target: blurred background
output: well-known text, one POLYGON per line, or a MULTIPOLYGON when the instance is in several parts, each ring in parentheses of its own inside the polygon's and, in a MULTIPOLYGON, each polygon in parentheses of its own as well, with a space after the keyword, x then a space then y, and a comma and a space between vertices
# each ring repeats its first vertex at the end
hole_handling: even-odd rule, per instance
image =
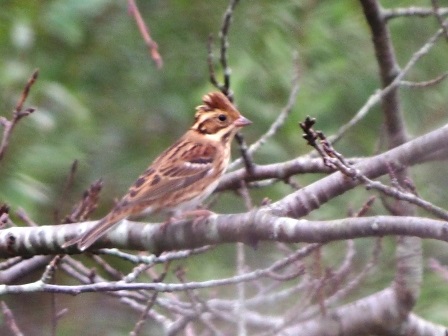
MULTIPOLYGON (((151 58, 133 19, 128 13, 126 1, 98 0, 66 0, 16 1, 3 0, 0 16, 0 115, 9 118, 27 80, 36 67, 41 73, 25 105, 38 108, 33 115, 22 120, 14 133, 6 156, 0 163, 0 201, 8 203, 14 212, 22 207, 33 220, 42 225, 55 224, 55 211, 64 216, 91 183, 98 178, 104 179, 104 190, 95 218, 100 218, 156 156, 186 131, 193 121, 194 107, 200 104, 202 95, 214 89, 209 82, 206 42, 210 33, 214 37, 216 61, 219 54, 218 34, 228 0, 139 1, 137 4, 164 61, 163 69, 158 70, 151 58), (74 159, 80 163, 70 192, 64 192, 64 185, 74 159)), ((229 63, 232 70, 231 85, 239 110, 255 123, 243 131, 249 144, 265 132, 287 101, 293 76, 293 56, 297 51, 301 70, 300 91, 295 107, 285 127, 254 156, 257 163, 273 163, 294 158, 308 152, 297 124, 308 115, 317 118, 318 128, 330 135, 353 116, 380 84, 370 34, 359 4, 352 1, 261 0, 241 2, 236 9, 230 33, 229 63)), ((59 322, 59 334, 69 335, 90 329, 92 335, 126 335, 139 316, 110 297, 96 294, 84 294, 77 297, 58 297, 58 307, 70 307, 70 313, 59 322)), ((410 136, 418 136, 447 122, 448 82, 435 87, 417 90, 402 89, 402 105, 410 136)), ((51 327, 51 295, 37 294, 5 298, 26 335, 49 335, 51 327)), ((439 26, 435 18, 400 18, 391 21, 390 26, 398 60, 403 66, 439 26)), ((348 157, 372 155, 382 148, 378 140, 381 133, 382 113, 376 106, 364 120, 338 143, 337 149, 348 157)), ((201 280, 234 274, 235 246, 223 246, 204 256, 192 258, 186 262, 189 279, 201 280)), ((435 322, 448 323, 448 308, 443 299, 448 294, 447 285, 437 276, 426 270, 422 294, 415 311, 435 322)), ((445 205, 447 184, 445 164, 439 163, 413 168, 413 177, 420 194, 439 205, 445 205)), ((420 81, 435 78, 447 69, 447 44, 442 42, 429 55, 422 59, 406 79, 420 81)), ((326 205, 309 217, 324 219, 345 217, 348 210, 360 207, 370 194, 360 188, 326 205)), ((382 264, 364 289, 368 293, 392 281, 393 239, 386 239, 382 264)), ((275 247, 263 243, 257 251, 248 248, 248 260, 255 267, 266 265, 276 259, 275 247)), ((214 204, 213 211, 226 213, 245 211, 243 203, 230 193, 226 193, 214 204)), ((279 184, 252 192, 255 205, 265 197, 276 200, 291 192, 290 186, 279 184)), ((437 242, 426 242, 425 253, 448 263, 448 245, 437 242)), ((382 1, 383 6, 430 6, 430 1, 382 1)), ((371 240, 358 240, 360 264, 370 255, 371 240)), ((343 254, 335 243, 333 252, 327 256, 330 268, 343 254)), ((299 185, 306 185, 321 176, 296 176, 299 185)), ((148 334, 157 334, 156 327, 148 326, 148 334)), ((379 202, 372 211, 384 212, 379 202)), ((7 336, 9 331, 0 327, 0 333, 7 336)))

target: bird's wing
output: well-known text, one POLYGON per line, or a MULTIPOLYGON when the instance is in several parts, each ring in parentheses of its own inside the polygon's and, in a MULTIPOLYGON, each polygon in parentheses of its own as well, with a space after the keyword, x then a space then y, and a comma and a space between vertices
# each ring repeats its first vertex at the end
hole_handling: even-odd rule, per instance
MULTIPOLYGON (((130 188, 128 192, 116 206, 118 208, 126 208, 143 203, 150 207, 151 202, 167 196, 171 193, 183 189, 204 178, 213 172, 213 163, 218 149, 212 145, 203 143, 183 142, 175 144, 159 156, 156 160, 137 180, 130 188)), ((201 189, 197 191, 200 193, 201 189)))

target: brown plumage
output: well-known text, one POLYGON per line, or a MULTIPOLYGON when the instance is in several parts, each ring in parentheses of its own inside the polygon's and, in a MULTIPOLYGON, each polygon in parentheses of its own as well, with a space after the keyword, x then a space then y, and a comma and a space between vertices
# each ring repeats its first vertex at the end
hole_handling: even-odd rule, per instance
POLYGON ((65 243, 63 248, 77 243, 79 250, 85 250, 119 221, 133 215, 163 211, 175 216, 185 211, 194 209, 208 196, 213 192, 227 167, 230 159, 231 142, 238 129, 252 123, 242 116, 225 95, 219 92, 208 93, 203 98, 203 105, 198 106, 193 126, 176 142, 161 154, 130 188, 127 193, 114 207, 110 213, 84 234, 65 243))

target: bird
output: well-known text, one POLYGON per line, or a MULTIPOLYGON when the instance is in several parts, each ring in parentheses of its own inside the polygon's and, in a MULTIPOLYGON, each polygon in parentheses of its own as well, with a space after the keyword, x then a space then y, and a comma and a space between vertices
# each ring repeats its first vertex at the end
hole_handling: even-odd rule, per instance
POLYGON ((64 243, 61 247, 65 248, 76 244, 80 251, 86 250, 121 220, 139 215, 146 215, 159 212, 170 214, 174 218, 197 208, 216 188, 229 163, 231 154, 231 143, 238 130, 253 123, 243 116, 223 93, 218 91, 205 94, 202 98, 203 104, 196 107, 194 123, 183 136, 158 156, 153 162, 138 178, 128 191, 106 216, 101 219, 91 228, 84 233, 64 243))

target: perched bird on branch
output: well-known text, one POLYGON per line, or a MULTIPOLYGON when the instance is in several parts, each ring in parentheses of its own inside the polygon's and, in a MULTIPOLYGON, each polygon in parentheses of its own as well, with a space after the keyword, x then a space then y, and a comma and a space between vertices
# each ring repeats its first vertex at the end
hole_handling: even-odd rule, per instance
POLYGON ((129 189, 125 196, 121 199, 107 215, 85 233, 63 244, 63 248, 76 244, 81 251, 88 248, 118 222, 130 216, 160 212, 166 212, 175 217, 189 210, 193 210, 214 191, 218 184, 229 163, 231 150, 231 142, 238 130, 252 123, 238 111, 225 95, 220 92, 213 92, 203 96, 203 105, 196 107, 195 121, 192 127, 177 141, 157 158, 129 189))

